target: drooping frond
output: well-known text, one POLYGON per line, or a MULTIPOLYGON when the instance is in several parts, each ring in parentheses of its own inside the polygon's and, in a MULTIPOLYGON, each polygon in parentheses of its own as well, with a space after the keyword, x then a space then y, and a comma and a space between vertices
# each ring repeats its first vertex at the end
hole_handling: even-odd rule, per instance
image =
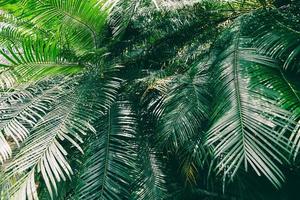
POLYGON ((194 136, 198 134, 199 128, 201 128, 203 121, 207 119, 209 110, 207 106, 209 102, 209 94, 207 90, 207 86, 208 80, 206 72, 201 70, 198 72, 199 68, 193 68, 187 75, 175 77, 170 83, 169 90, 164 96, 162 102, 157 102, 158 104, 153 112, 161 114, 158 117, 157 139, 158 145, 164 148, 176 149, 194 136))
POLYGON ((280 165, 287 162, 287 155, 289 151, 287 144, 287 138, 282 135, 280 130, 286 128, 286 124, 289 123, 289 113, 279 107, 276 102, 271 99, 267 98, 258 91, 251 90, 249 76, 247 76, 247 67, 251 66, 248 61, 253 61, 253 55, 247 48, 243 48, 243 42, 240 30, 240 25, 236 25, 231 31, 229 40, 230 46, 218 56, 214 63, 214 68, 216 71, 215 81, 217 81, 215 87, 216 91, 215 98, 214 120, 208 133, 207 144, 213 147, 217 164, 218 172, 224 171, 224 177, 234 178, 238 170, 243 168, 247 171, 250 166, 258 175, 264 175, 274 186, 279 187, 284 179, 284 175, 280 169, 280 165))
POLYGON ((282 69, 287 70, 299 72, 300 68, 298 62, 299 64, 300 46, 300 30, 297 25, 298 25, 298 19, 296 16, 299 11, 296 9, 294 16, 290 13, 288 14, 273 10, 261 17, 265 17, 260 24, 260 26, 256 34, 255 42, 254 43, 259 52, 272 57, 283 63, 282 64, 282 69), (286 21, 291 19, 293 21, 286 21), (288 15, 289 17, 285 16, 288 15))
POLYGON ((62 96, 63 99, 57 100, 59 104, 41 120, 34 126, 28 138, 21 149, 14 158, 8 165, 5 170, 5 177, 1 184, 2 186, 6 184, 12 179, 19 176, 19 179, 7 188, 6 193, 13 199, 26 199, 26 197, 36 199, 36 186, 32 178, 36 172, 41 174, 51 197, 53 197, 57 191, 56 183, 62 180, 66 180, 66 176, 70 178, 72 174, 72 170, 66 158, 67 153, 61 142, 64 140, 67 141, 81 151, 82 151, 78 143, 82 141, 82 136, 88 132, 94 130, 89 122, 94 117, 89 109, 84 110, 80 103, 82 97, 71 91, 62 96))
POLYGON ((283 69, 279 62, 276 62, 271 65, 252 67, 254 68, 250 71, 251 77, 252 75, 253 82, 258 83, 265 86, 265 87, 261 92, 277 100, 278 101, 278 105, 286 110, 290 111, 293 115, 294 120, 298 122, 291 134, 289 139, 294 143, 293 148, 294 146, 294 159, 297 156, 300 148, 299 131, 300 109, 300 86, 297 81, 298 77, 294 74, 283 69))
POLYGON ((0 124, 1 138, 1 143, 2 149, 0 159, 2 163, 11 156, 11 148, 8 144, 10 143, 3 137, 13 140, 17 146, 21 146, 19 143, 24 141, 28 137, 31 130, 46 113, 50 111, 56 100, 63 94, 64 90, 68 83, 68 78, 64 79, 60 79, 59 85, 56 81, 47 80, 41 81, 33 85, 26 86, 22 85, 12 91, 6 91, 0 93, 0 106, 1 120, 0 124))
POLYGON ((130 191, 130 185, 132 181, 132 171, 135 167, 136 152, 134 142, 137 133, 136 130, 136 121, 135 116, 128 102, 120 101, 121 102, 116 102, 98 122, 97 127, 97 132, 88 145, 87 153, 89 156, 87 160, 84 164, 84 171, 81 177, 82 182, 79 185, 76 193, 80 199, 129 199, 130 191))
POLYGON ((48 0, 44 1, 42 0, 34 1, 30 0, 26 0, 26 7, 33 8, 32 10, 33 20, 32 18, 33 23, 38 24, 42 26, 47 27, 47 23, 53 24, 61 34, 65 33, 65 36, 67 40, 71 45, 75 45, 76 49, 80 47, 76 45, 81 45, 81 48, 91 48, 98 47, 99 40, 108 15, 106 6, 107 2, 106 0, 70 0, 66 1, 62 0, 48 0))
MULTIPOLYGON (((36 192, 37 182, 41 181, 44 182, 51 198, 54 198, 57 193, 57 182, 64 181, 71 178, 73 171, 68 161, 68 150, 72 146, 82 152, 80 145, 83 141, 83 136, 90 132, 95 132, 92 124, 115 101, 120 84, 120 80, 114 78, 100 79, 100 76, 89 76, 91 77, 81 76, 73 78, 71 84, 55 83, 53 87, 57 87, 61 84, 65 88, 60 90, 59 94, 55 96, 54 92, 50 92, 51 88, 40 95, 31 95, 32 102, 19 102, 19 107, 14 104, 10 107, 6 107, 8 111, 19 108, 18 112, 13 116, 16 120, 11 122, 7 122, 8 129, 15 124, 21 127, 13 131, 14 134, 24 140, 25 139, 17 153, 6 165, 4 173, 4 177, 1 182, 1 187, 7 187, 4 193, 13 199, 18 199, 34 198, 38 195, 36 192), (21 126, 23 121, 32 126, 21 126), (37 174, 41 175, 41 180, 36 177, 37 174), (35 177, 33 181, 31 177, 35 177), (14 181, 16 177, 18 180, 14 181)), ((23 96, 21 92, 19 96, 23 96)), ((12 102, 16 98, 12 98, 12 102)))
MULTIPOLYGON (((260 199, 247 194, 251 189, 250 185, 256 188, 265 185, 263 194, 280 187, 285 178, 298 174, 297 163, 288 166, 291 155, 296 159, 300 149, 300 87, 298 79, 299 73, 299 3, 291 0, 6 0, 0 1, 0 199, 13 200, 120 199, 141 199, 145 200, 176 199, 260 199)), ((274 192, 275 198, 281 192, 274 192)))
MULTIPOLYGON (((297 80, 297 73, 299 72, 300 34, 298 24, 298 15, 299 7, 291 4, 295 4, 291 2, 290 8, 286 10, 284 7, 277 10, 273 9, 268 13, 262 13, 258 16, 261 20, 260 23, 255 24, 250 22, 250 27, 253 24, 257 31, 253 32, 255 36, 252 44, 260 55, 271 57, 268 59, 273 59, 272 61, 265 65, 267 67, 262 67, 256 66, 250 71, 253 81, 264 85, 266 89, 261 91, 274 98, 278 101, 278 105, 287 110, 291 111, 295 120, 299 122, 300 112, 300 101, 299 84, 297 80)), ((289 136, 295 150, 293 154, 295 159, 297 155, 300 147, 299 142, 299 123, 296 125, 289 136)))
POLYGON ((58 43, 54 41, 50 41, 46 42, 41 39, 37 40, 29 40, 31 39, 22 41, 21 47, 18 45, 12 45, 3 50, 0 50, 0 53, 3 57, 2 62, 5 68, 11 72, 16 78, 18 82, 25 82, 34 80, 38 80, 46 76, 65 74, 66 75, 75 74, 82 71, 85 68, 74 61, 65 59, 62 55, 61 51, 58 46, 58 43))
POLYGON ((139 157, 138 168, 136 174, 136 180, 134 181, 133 190, 134 199, 143 200, 152 200, 165 199, 168 197, 167 190, 167 177, 163 170, 166 166, 158 157, 155 153, 151 151, 148 145, 144 144, 141 148, 139 152, 139 157))

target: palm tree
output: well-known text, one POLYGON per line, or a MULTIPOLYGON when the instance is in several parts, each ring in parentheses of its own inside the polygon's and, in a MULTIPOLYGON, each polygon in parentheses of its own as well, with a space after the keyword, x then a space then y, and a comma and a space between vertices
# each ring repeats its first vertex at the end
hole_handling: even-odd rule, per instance
POLYGON ((228 1, 110 0, 10 0, 0 3, 1 12, 0 17, 0 61, 0 160, 1 164, 0 185, 1 199, 150 199, 296 199, 289 196, 294 189, 286 186, 298 183, 295 177, 299 175, 298 160, 300 145, 300 84, 298 79, 300 51, 299 4, 293 1, 289 2, 257 0, 228 1))

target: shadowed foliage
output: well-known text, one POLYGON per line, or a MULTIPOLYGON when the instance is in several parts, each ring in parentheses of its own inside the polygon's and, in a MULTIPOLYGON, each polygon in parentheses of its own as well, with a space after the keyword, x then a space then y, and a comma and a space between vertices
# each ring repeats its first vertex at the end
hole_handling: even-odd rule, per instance
POLYGON ((7 0, 0 3, 0 200, 27 200, 50 199, 69 200, 79 199, 98 200, 130 200, 192 199, 214 200, 225 199, 258 200, 282 200, 297 199, 299 180, 300 121, 300 84, 299 80, 300 42, 300 4, 296 1, 266 0, 200 0, 196 1, 176 0, 7 0))

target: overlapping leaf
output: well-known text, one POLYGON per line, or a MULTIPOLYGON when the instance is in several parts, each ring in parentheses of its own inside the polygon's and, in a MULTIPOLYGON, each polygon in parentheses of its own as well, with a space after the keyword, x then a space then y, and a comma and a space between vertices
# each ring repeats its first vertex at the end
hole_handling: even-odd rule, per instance
POLYGON ((249 79, 247 75, 247 67, 251 66, 247 60, 253 61, 253 56, 247 49, 243 49, 241 36, 238 24, 231 32, 232 39, 229 47, 225 49, 215 62, 213 67, 216 71, 216 94, 215 98, 216 106, 214 110, 214 121, 208 133, 207 144, 213 147, 215 154, 215 158, 219 172, 223 171, 225 177, 233 178, 242 167, 247 171, 250 166, 258 175, 263 175, 269 179, 275 187, 279 187, 284 179, 283 173, 280 169, 280 165, 287 162, 287 155, 289 151, 287 139, 282 135, 280 130, 285 129, 289 121, 289 113, 279 107, 276 101, 267 98, 258 91, 250 90, 249 79))
POLYGON ((78 195, 80 199, 129 199, 130 195, 130 184, 132 181, 132 172, 135 168, 136 151, 134 149, 134 141, 137 133, 136 130, 136 120, 128 102, 117 102, 108 110, 106 115, 101 118, 98 122, 97 129, 97 134, 90 143, 87 151, 90 156, 84 164, 84 171, 81 178, 82 182, 78 187, 78 195))

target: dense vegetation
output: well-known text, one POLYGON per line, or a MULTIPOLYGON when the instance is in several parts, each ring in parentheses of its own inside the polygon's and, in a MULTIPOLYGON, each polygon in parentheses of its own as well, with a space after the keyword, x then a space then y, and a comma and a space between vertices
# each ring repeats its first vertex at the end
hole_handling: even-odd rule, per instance
POLYGON ((217 200, 221 199, 240 200, 299 200, 300 174, 299 152, 300 148, 300 25, 300 3, 295 0, 145 0, 0 0, 0 161, 1 165, 0 182, 0 199, 31 200, 41 199, 138 200, 174 200, 217 200))

